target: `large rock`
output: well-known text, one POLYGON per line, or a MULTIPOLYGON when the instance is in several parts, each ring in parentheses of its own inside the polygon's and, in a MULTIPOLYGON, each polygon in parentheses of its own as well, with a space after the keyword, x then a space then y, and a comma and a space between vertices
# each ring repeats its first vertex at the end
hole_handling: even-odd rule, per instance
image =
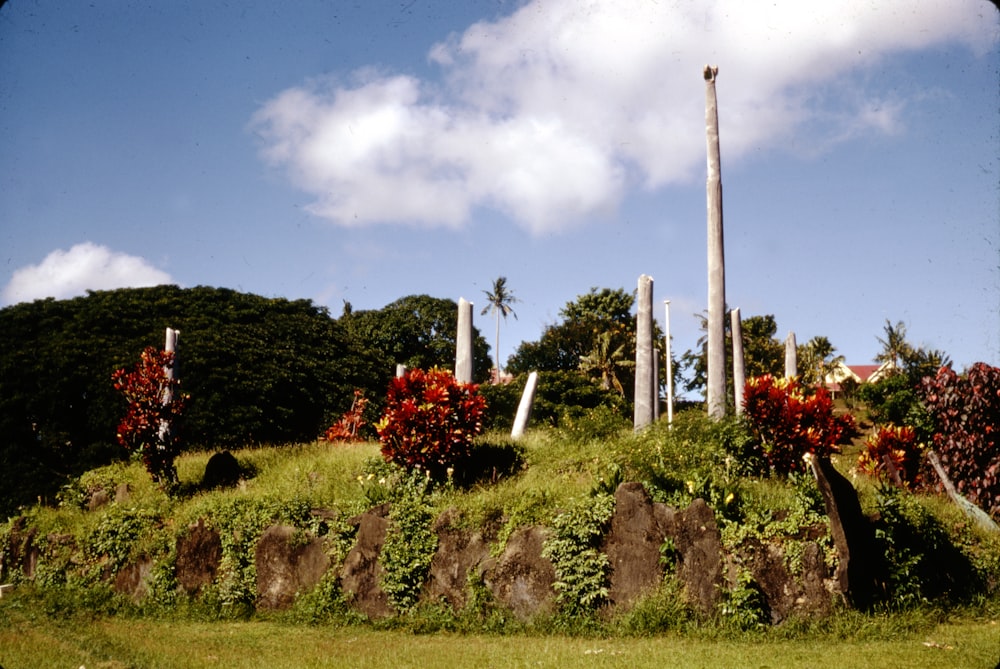
POLYGON ((721 599, 721 587, 724 583, 723 570, 723 549, 720 533, 716 524, 713 512, 701 498, 694 500, 686 510, 678 511, 667 507, 664 521, 667 536, 672 537, 678 556, 677 573, 683 585, 688 602, 704 614, 710 614, 721 599))
POLYGON ((40 555, 40 551, 35 541, 38 532, 36 527, 27 528, 27 520, 22 516, 12 521, 11 529, 7 537, 7 546, 0 545, 0 580, 9 579, 14 571, 20 571, 21 575, 29 579, 33 578, 40 555))
POLYGON ((321 539, 290 526, 274 525, 265 530, 258 542, 255 551, 255 561, 257 576, 258 607, 265 609, 286 609, 294 602, 296 594, 310 590, 317 585, 329 567, 330 562, 321 539))
POLYGON ((663 579, 664 568, 661 562, 661 547, 664 543, 670 513, 664 504, 654 503, 641 483, 629 482, 620 485, 615 494, 615 510, 602 547, 609 560, 611 569, 610 576, 609 601, 613 607, 626 610, 645 594, 657 588, 663 579))
POLYGON ((542 613, 549 613, 554 610, 555 594, 553 587, 555 579, 555 571, 551 561, 541 555, 543 545, 551 531, 546 528, 531 526, 518 529, 508 538, 505 550, 499 558, 490 558, 481 562, 480 571, 484 582, 498 601, 509 608, 518 618, 525 620, 542 613))
POLYGON ((343 591, 348 595, 353 606, 370 617, 377 618, 389 616, 394 612, 386 594, 379 585, 384 571, 378 559, 384 544, 389 522, 388 517, 390 506, 387 502, 349 520, 349 524, 357 528, 355 545, 348 554, 341 571, 340 581, 343 591))
POLYGON ((489 544, 482 532, 455 528, 458 518, 456 510, 449 509, 434 522, 433 530, 438 536, 438 546, 430 567, 424 595, 432 600, 443 600, 456 610, 464 608, 467 598, 468 578, 490 554, 489 544))
POLYGON ((190 595, 196 595, 201 588, 214 582, 222 558, 222 543, 218 531, 205 525, 204 519, 199 519, 197 523, 190 526, 184 534, 177 539, 176 550, 175 575, 181 590, 190 595))
POLYGON ((231 487, 236 485, 243 474, 241 466, 233 454, 228 451, 212 454, 206 465, 202 481, 202 487, 208 489, 220 487, 231 487))
POLYGON ((835 578, 839 590, 852 606, 862 609, 869 609, 880 594, 880 584, 884 582, 884 556, 877 551, 873 526, 862 511, 856 491, 848 480, 835 469, 829 458, 812 458, 810 462, 829 517, 831 533, 838 556, 838 564, 835 578))
POLYGON ((116 573, 113 586, 115 591, 127 595, 137 602, 141 601, 148 592, 148 582, 152 570, 153 562, 148 556, 142 556, 137 560, 127 565, 116 573))
MULTIPOLYGON (((798 562, 801 571, 797 574, 791 573, 788 567, 788 557, 785 546, 778 542, 763 542, 758 539, 750 539, 740 547, 738 553, 740 562, 749 569, 751 576, 765 598, 770 612, 772 623, 777 624, 793 614, 806 617, 827 616, 831 611, 831 592, 828 588, 830 569, 825 562, 822 548, 814 541, 808 541, 801 547, 802 553, 798 562)), ((731 571, 735 573, 736 568, 734 563, 731 571)))

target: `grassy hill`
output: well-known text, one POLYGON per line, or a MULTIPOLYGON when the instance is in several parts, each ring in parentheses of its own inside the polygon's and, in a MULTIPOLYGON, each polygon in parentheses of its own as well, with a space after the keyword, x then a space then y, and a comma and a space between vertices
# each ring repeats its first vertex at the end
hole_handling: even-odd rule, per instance
MULTIPOLYGON (((818 542, 831 562, 836 561, 814 481, 809 477, 776 478, 750 476, 737 457, 747 438, 739 422, 710 423, 698 411, 679 414, 672 429, 659 424, 637 435, 612 413, 597 410, 558 429, 537 430, 516 446, 499 434, 487 434, 478 444, 480 457, 498 466, 483 466, 476 481, 432 487, 412 483, 381 461, 378 443, 331 444, 326 442, 233 450, 244 476, 232 487, 206 488, 203 477, 211 452, 187 453, 177 460, 180 489, 170 497, 157 487, 139 464, 117 464, 89 471, 64 489, 56 503, 30 507, 0 527, 0 574, 16 587, 0 600, 0 666, 10 669, 21 656, 10 641, 33 629, 38 644, 82 620, 105 630, 82 644, 120 644, 111 628, 165 624, 210 636, 208 620, 222 625, 251 624, 251 637, 270 625, 316 624, 362 636, 388 629, 467 634, 567 634, 623 638, 664 635, 694 639, 827 639, 869 634, 918 636, 955 617, 974 626, 977 652, 989 656, 988 623, 974 622, 1000 614, 1000 537, 983 534, 943 497, 891 490, 860 477, 854 480, 865 512, 872 517, 888 561, 887 597, 870 612, 854 612, 837 601, 828 620, 794 619, 773 627, 763 622, 753 584, 735 579, 718 610, 706 615, 687 606, 668 565, 662 587, 628 612, 609 613, 604 609, 566 615, 567 609, 526 621, 509 615, 472 583, 471 605, 458 612, 427 601, 387 620, 367 621, 350 606, 335 577, 336 570, 284 612, 256 611, 254 547, 263 530, 274 523, 290 524, 306 538, 321 536, 332 564, 342 563, 355 538, 347 519, 387 500, 401 507, 401 491, 416 488, 427 519, 449 510, 460 528, 491 528, 495 555, 516 529, 530 525, 555 526, 560 515, 591 507, 598 496, 611 494, 621 481, 641 481, 655 500, 681 509, 700 497, 713 508, 726 549, 751 540, 782 544, 792 569, 802 541, 818 542), (222 536, 222 557, 216 580, 193 597, 180 593, 174 572, 178 538, 193 524, 206 519, 222 536), (115 576, 142 558, 147 564, 145 595, 137 599, 115 590, 115 576), (963 572, 942 586, 943 560, 960 556, 963 572), (31 568, 25 547, 35 550, 31 568)), ((843 453, 835 464, 849 476, 854 456, 843 453)), ((148 649, 128 652, 156 654, 157 641, 150 637, 148 649)), ((159 664, 132 659, 131 667, 159 664)), ((167 666, 205 666, 195 662, 167 666)))

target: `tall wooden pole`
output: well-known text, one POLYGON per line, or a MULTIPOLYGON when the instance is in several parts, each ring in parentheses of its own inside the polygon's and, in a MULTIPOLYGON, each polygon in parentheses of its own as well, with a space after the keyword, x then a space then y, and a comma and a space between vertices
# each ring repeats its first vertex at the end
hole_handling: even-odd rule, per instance
POLYGON ((655 395, 655 380, 653 376, 652 343, 652 320, 653 278, 644 274, 639 277, 637 284, 637 301, 636 357, 634 395, 634 429, 639 430, 648 426, 653 421, 653 403, 655 395))
POLYGON ((673 385, 672 362, 671 345, 670 322, 670 300, 664 300, 665 310, 665 350, 667 387, 666 391, 667 415, 668 425, 672 424, 673 416, 673 406, 674 402, 673 395, 673 385))
POLYGON ((703 72, 706 84, 707 183, 707 240, 708 274, 707 373, 707 402, 709 418, 720 419, 725 415, 726 399, 725 304, 725 285, 721 164, 716 90, 717 67, 706 66, 703 72))

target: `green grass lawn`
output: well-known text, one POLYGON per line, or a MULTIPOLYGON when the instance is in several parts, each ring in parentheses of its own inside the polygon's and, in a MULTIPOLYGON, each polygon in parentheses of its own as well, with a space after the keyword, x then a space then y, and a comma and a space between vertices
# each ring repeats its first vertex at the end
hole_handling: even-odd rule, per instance
POLYGON ((781 668, 849 667, 854 668, 959 667, 993 669, 1000 660, 1000 625, 994 620, 961 619, 879 639, 850 640, 828 637, 788 640, 767 637, 715 640, 672 635, 637 639, 546 636, 418 635, 397 631, 378 631, 366 626, 297 626, 274 622, 174 622, 110 617, 55 619, 1 606, 0 611, 0 665, 4 669, 95 668, 235 668, 301 669, 313 667, 395 668, 470 667, 482 668, 551 667, 620 667, 629 669, 682 667, 781 668))

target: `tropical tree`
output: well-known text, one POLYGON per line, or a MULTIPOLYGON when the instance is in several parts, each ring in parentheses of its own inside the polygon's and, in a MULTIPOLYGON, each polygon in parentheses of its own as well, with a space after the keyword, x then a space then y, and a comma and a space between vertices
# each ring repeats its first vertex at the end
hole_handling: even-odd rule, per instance
POLYGON ((827 337, 817 335, 799 348, 799 359, 802 360, 801 371, 802 381, 807 384, 816 385, 822 385, 826 377, 834 371, 838 364, 844 361, 844 356, 834 356, 836 349, 827 337))
POLYGON ((488 305, 481 311, 482 315, 492 311, 496 320, 495 343, 495 353, 497 376, 498 382, 501 374, 499 338, 501 316, 506 320, 508 314, 518 318, 511 305, 519 301, 507 287, 507 277, 501 276, 494 280, 491 291, 483 291, 487 297, 488 305))
POLYGON ((906 327, 903 321, 897 322, 895 326, 887 319, 884 327, 885 339, 877 338, 878 342, 883 346, 882 351, 875 356, 875 361, 881 363, 889 362, 892 370, 901 370, 903 362, 912 354, 913 349, 906 340, 906 327))
MULTIPOLYGON (((373 396, 381 395, 395 374, 396 364, 402 364, 411 369, 452 368, 455 361, 457 304, 454 300, 423 295, 410 295, 399 299, 378 310, 346 310, 338 322, 344 326, 352 341, 365 350, 366 358, 373 360, 376 366, 373 376, 373 396)), ((473 327, 473 356, 474 382, 481 383, 488 378, 490 364, 489 345, 478 329, 473 327)))
POLYGON ((619 370, 634 367, 635 361, 628 358, 626 342, 618 343, 614 337, 615 332, 611 330, 605 330, 597 335, 593 350, 580 358, 579 368, 586 374, 599 377, 602 390, 613 389, 623 396, 625 392, 619 376, 619 370))

